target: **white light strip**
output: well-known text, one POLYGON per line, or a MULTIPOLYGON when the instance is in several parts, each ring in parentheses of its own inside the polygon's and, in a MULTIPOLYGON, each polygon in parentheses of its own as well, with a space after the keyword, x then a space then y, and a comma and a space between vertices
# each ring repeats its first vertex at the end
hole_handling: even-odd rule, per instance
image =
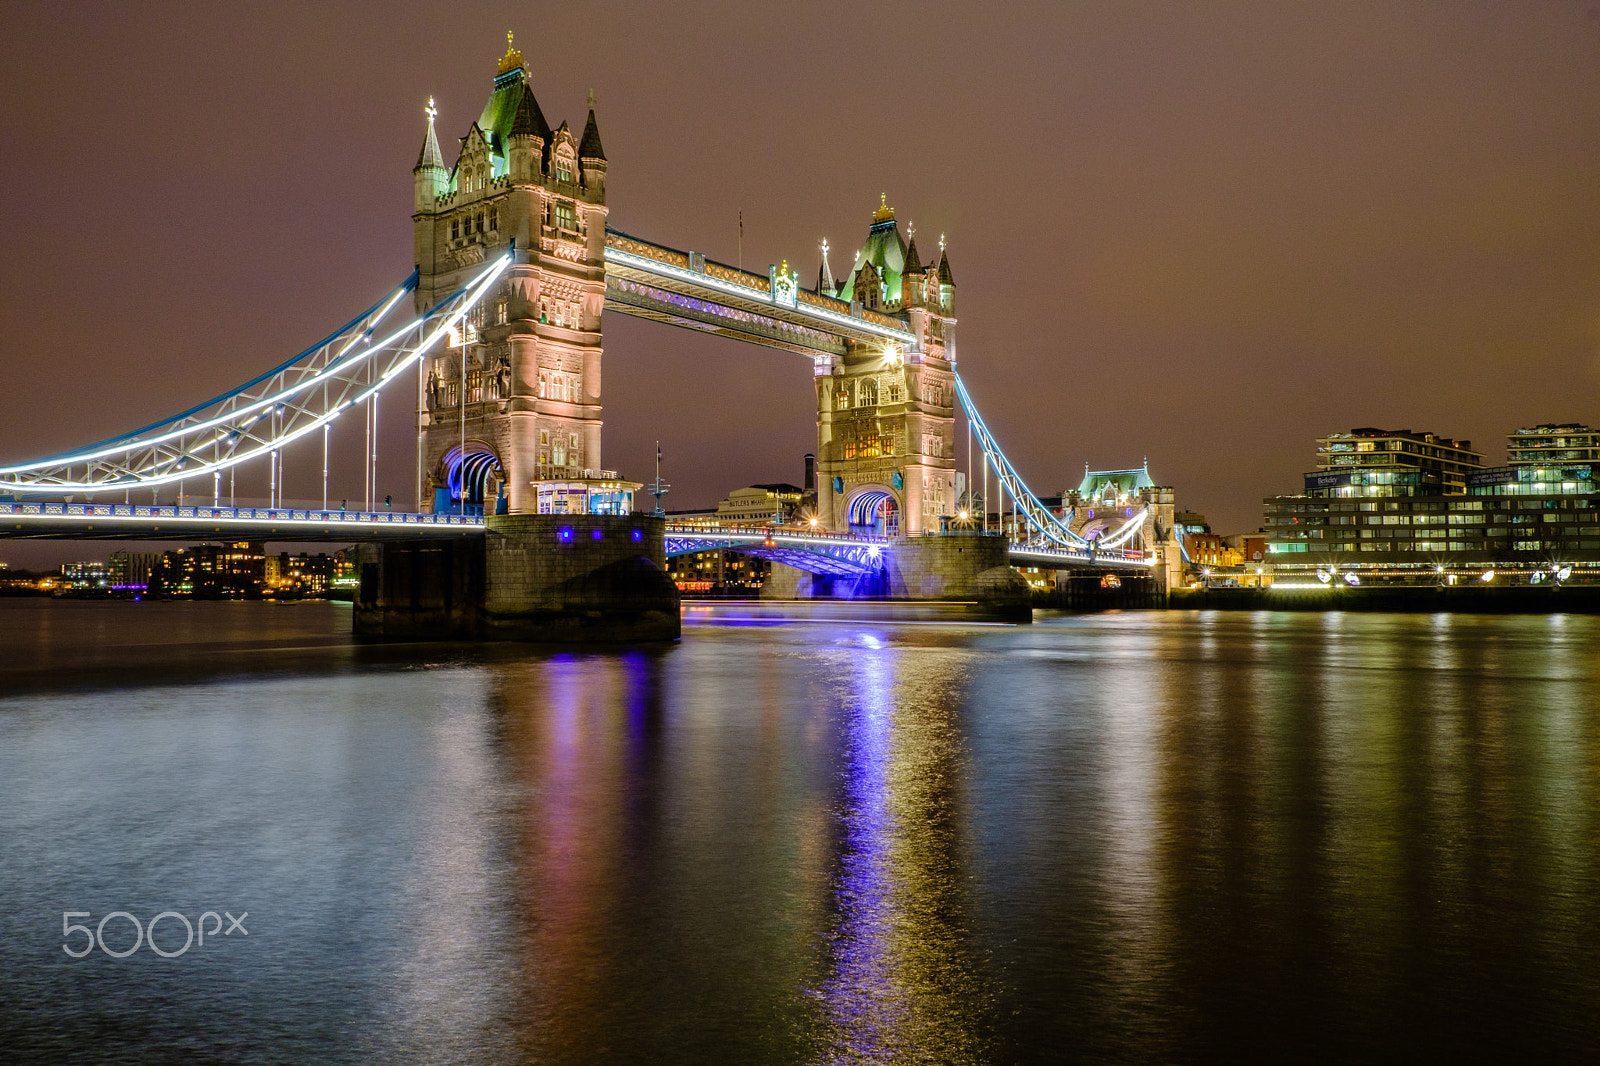
MULTIPOLYGON (((455 311, 446 317, 429 338, 388 370, 381 378, 355 397, 344 401, 300 428, 250 451, 161 476, 138 477, 137 481, 77 482, 32 482, 0 481, 0 487, 32 492, 55 491, 92 492, 123 490, 169 484, 230 468, 260 457, 263 453, 282 448, 333 420, 346 410, 365 400, 419 359, 474 307, 487 289, 511 263, 509 254, 479 277, 455 311)), ((240 414, 280 403, 283 396, 331 378, 326 367, 316 377, 301 383, 271 399, 262 401, 223 418, 186 428, 174 435, 183 435, 231 420, 240 414)), ((414 321, 340 368, 345 371, 374 356, 427 319, 414 321)), ((99 455, 59 460, 11 469, 22 470, 44 468, 69 467, 89 461, 99 455)), ((101 454, 120 454, 149 447, 169 437, 146 440, 101 454)))
POLYGON ((815 319, 909 344, 915 340, 914 334, 797 301, 795 305, 781 304, 759 290, 729 282, 716 277, 667 264, 608 246, 605 251, 606 260, 649 274, 669 277, 728 295, 792 311, 802 317, 815 319))
MULTIPOLYGON (((355 333, 349 344, 337 356, 311 377, 279 393, 202 422, 193 423, 157 436, 138 438, 128 443, 94 452, 72 455, 11 467, 0 467, 0 475, 43 468, 70 467, 113 455, 124 454, 235 421, 252 412, 276 405, 285 398, 323 381, 334 367, 346 369, 337 362, 349 349, 387 315, 397 301, 410 289, 403 285, 390 298, 379 312, 366 320, 368 325, 355 333)), ((354 366, 382 349, 415 326, 414 322, 390 336, 347 365, 354 366)), ((327 344, 318 347, 310 358, 324 351, 336 341, 336 337, 327 344)), ((212 402, 224 403, 237 397, 236 393, 212 402)), ((275 373, 286 374, 295 368, 291 365, 275 373)), ((227 434, 222 434, 216 440, 224 440, 227 434)))
POLYGON ((1119 547, 1136 532, 1146 516, 1148 509, 1142 509, 1130 518, 1114 533, 1109 537, 1100 538, 1096 543, 1098 547, 1109 549, 1119 547))

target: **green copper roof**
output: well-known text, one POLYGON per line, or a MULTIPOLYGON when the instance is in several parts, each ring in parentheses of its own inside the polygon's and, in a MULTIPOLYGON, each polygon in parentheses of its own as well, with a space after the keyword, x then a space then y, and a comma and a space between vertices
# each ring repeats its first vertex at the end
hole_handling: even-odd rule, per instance
POLYGON ((528 84, 525 70, 519 67, 495 77, 494 88, 477 123, 488 141, 494 160, 493 170, 496 175, 503 175, 508 169, 508 138, 513 133, 530 132, 542 137, 548 150, 551 138, 551 131, 528 84))
POLYGON ((1142 489, 1156 487, 1146 467, 1131 469, 1103 471, 1087 471, 1078 489, 1079 497, 1086 498, 1103 496, 1107 485, 1114 486, 1118 493, 1131 495, 1142 489))
POLYGON ((884 281, 885 302, 899 302, 902 298, 902 280, 906 259, 906 247, 900 235, 897 222, 891 218, 885 221, 872 223, 866 244, 857 256, 848 275, 844 279, 839 298, 847 301, 857 299, 853 291, 855 274, 865 264, 870 262, 884 281))

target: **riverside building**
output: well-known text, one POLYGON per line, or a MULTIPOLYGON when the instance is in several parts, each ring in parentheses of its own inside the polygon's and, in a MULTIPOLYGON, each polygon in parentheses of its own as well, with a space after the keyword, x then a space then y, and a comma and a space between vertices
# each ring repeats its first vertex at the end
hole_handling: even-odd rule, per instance
POLYGON ((1600 499, 1594 477, 1600 466, 1600 433, 1578 424, 1522 428, 1508 435, 1508 464, 1486 469, 1468 442, 1407 431, 1356 430, 1319 439, 1318 470, 1307 474, 1302 495, 1269 497, 1264 502, 1269 557, 1277 571, 1380 568, 1402 575, 1409 571, 1443 574, 1459 566, 1478 572, 1502 571, 1510 581, 1573 564, 1589 569, 1600 563, 1600 499))

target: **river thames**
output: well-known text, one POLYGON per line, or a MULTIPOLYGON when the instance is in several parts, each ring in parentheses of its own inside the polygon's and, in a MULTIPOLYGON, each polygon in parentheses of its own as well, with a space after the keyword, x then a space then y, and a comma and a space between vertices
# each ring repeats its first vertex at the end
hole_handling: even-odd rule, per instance
POLYGON ((690 606, 681 643, 656 650, 578 651, 503 645, 357 645, 346 605, 0 602, 0 1058, 7 1062, 597 1063, 1170 1062, 1577 1059, 1600 1050, 1600 621, 1597 617, 1140 612, 1041 616, 1033 627, 982 626, 917 612, 887 623, 847 609, 690 606))

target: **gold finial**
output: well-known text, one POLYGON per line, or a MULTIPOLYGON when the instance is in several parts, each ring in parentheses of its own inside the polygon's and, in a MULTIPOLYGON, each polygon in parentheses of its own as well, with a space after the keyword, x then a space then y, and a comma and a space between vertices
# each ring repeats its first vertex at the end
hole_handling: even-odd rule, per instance
POLYGON ((946 246, 946 238, 944 233, 941 233, 939 239, 939 246, 941 253, 944 253, 946 246))
POLYGON ((524 66, 521 52, 514 47, 514 32, 507 30, 508 50, 499 63, 498 74, 505 74, 524 66))
POLYGON ((914 240, 915 232, 916 227, 914 221, 908 221, 907 231, 909 238, 914 240))
POLYGON ((893 208, 889 207, 886 202, 886 193, 880 193, 880 208, 875 211, 873 217, 874 224, 889 221, 893 221, 895 217, 893 208))
POLYGON ((433 123, 438 113, 434 99, 430 96, 425 112, 428 118, 429 124, 433 123))
POLYGON ((597 102, 595 93, 592 87, 588 89, 587 104, 588 109, 592 111, 595 107, 597 102))

